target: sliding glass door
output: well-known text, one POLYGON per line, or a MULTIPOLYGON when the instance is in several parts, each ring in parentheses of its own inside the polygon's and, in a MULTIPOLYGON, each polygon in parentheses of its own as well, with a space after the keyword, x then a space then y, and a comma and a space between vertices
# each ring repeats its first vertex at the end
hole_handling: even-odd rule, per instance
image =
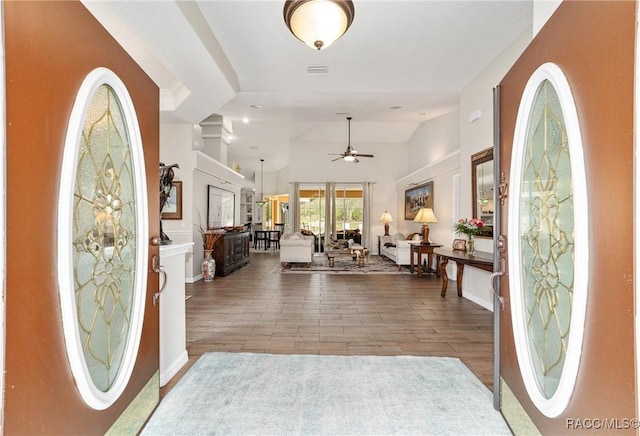
POLYGON ((362 240, 362 234, 364 219, 364 201, 362 184, 344 184, 336 185, 332 183, 322 184, 308 184, 300 183, 299 196, 299 220, 301 229, 312 233, 316 238, 316 252, 322 252, 326 240, 347 240, 352 239, 356 243, 360 244, 362 240))

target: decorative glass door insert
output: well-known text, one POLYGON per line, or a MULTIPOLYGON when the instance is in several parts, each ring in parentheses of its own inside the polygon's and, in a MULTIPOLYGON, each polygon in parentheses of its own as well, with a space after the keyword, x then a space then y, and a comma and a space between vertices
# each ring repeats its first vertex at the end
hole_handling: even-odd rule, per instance
POLYGON ((568 83, 560 69, 552 64, 543 64, 533 75, 526 86, 518 113, 511 166, 509 218, 509 239, 512 245, 509 252, 512 319, 518 360, 527 391, 536 406, 546 415, 552 417, 558 416, 567 406, 574 387, 580 358, 586 306, 588 259, 588 235, 586 182, 581 138, 575 106, 568 83))
POLYGON ((72 113, 66 140, 59 198, 59 263, 60 291, 67 350, 73 373, 83 399, 93 408, 104 409, 113 403, 124 390, 132 371, 140 338, 146 289, 147 240, 148 236, 146 187, 141 138, 132 101, 123 83, 109 70, 103 68, 92 71, 81 86, 72 113))

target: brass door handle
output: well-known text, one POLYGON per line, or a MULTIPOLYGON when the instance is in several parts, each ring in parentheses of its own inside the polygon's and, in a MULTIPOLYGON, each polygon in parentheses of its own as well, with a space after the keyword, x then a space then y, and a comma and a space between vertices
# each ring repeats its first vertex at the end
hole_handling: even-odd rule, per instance
POLYGON ((158 301, 162 293, 165 289, 167 282, 167 274, 162 265, 159 264, 159 257, 155 254, 152 259, 152 269, 153 271, 162 275, 162 281, 161 279, 162 284, 159 291, 153 295, 152 301, 154 306, 158 306, 158 301))
POLYGON ((491 274, 490 279, 491 284, 491 288, 493 293, 500 303, 501 309, 504 310, 505 301, 504 297, 501 296, 496 289, 495 284, 495 278, 505 275, 505 263, 504 258, 500 257, 500 271, 497 271, 491 274))

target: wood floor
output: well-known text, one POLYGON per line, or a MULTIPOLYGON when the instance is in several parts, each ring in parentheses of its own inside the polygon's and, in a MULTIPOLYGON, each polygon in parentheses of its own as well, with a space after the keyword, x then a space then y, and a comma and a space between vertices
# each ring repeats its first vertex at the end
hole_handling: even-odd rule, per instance
POLYGON ((162 397, 203 353, 211 351, 271 353, 286 354, 451 356, 460 358, 486 386, 492 389, 492 312, 456 295, 454 283, 445 299, 440 296, 441 282, 432 273, 419 278, 414 275, 399 275, 281 274, 278 252, 251 254, 251 263, 225 277, 216 277, 212 283, 198 282, 187 286, 187 295, 193 296, 186 302, 188 363, 161 391, 162 397))

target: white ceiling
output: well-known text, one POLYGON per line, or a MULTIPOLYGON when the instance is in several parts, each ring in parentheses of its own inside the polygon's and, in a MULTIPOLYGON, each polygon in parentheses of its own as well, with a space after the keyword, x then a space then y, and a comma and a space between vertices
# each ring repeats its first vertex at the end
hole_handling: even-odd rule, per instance
POLYGON ((228 149, 228 160, 238 162, 249 179, 260 169, 259 158, 265 158, 265 171, 276 170, 288 165, 288 149, 291 142, 341 142, 336 154, 345 150, 347 137, 347 114, 352 117, 352 143, 383 142, 406 143, 420 123, 457 109, 459 92, 500 53, 532 24, 532 1, 504 1, 354 0, 356 18, 348 32, 325 51, 312 50, 296 39, 286 27, 282 15, 284 0, 115 1, 85 0, 85 4, 161 88, 162 121, 197 123, 213 113, 220 114, 233 122, 233 140, 228 149), (327 75, 308 75, 307 68, 313 65, 327 66, 327 75))

